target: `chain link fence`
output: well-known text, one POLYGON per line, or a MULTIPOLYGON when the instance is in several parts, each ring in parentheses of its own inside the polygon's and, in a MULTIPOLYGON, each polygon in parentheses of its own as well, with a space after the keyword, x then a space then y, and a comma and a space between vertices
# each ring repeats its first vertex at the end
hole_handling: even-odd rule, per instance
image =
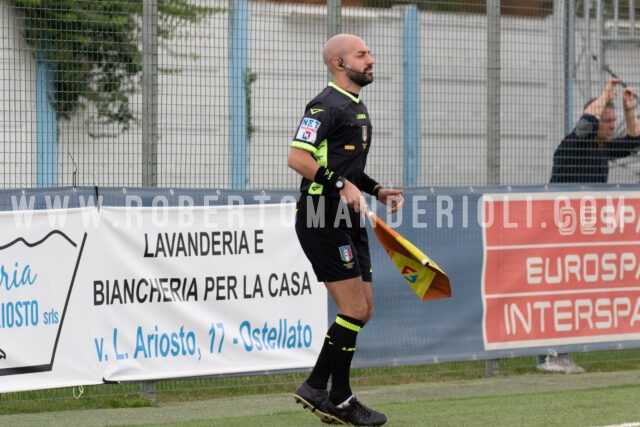
MULTIPOLYGON (((361 93, 373 119, 373 144, 368 164, 369 174, 386 186, 539 185, 549 182, 554 150, 579 117, 584 101, 599 94, 607 80, 616 74, 627 86, 640 87, 640 29, 636 29, 634 2, 602 1, 488 0, 420 1, 410 5, 395 1, 375 0, 281 2, 244 0, 184 2, 179 0, 45 1, 0 0, 0 144, 0 189, 87 186, 130 186, 294 190, 300 178, 286 167, 287 152, 306 103, 325 86, 329 78, 320 57, 325 40, 339 32, 355 33, 366 41, 375 60, 375 82, 361 93)), ((636 155, 613 162, 609 182, 639 183, 640 163, 636 155)))
MULTIPOLYGON (((374 137, 368 172, 382 183, 393 186, 429 186, 545 184, 549 179, 554 149, 576 120, 586 99, 597 95, 614 72, 629 86, 640 86, 640 45, 633 2, 563 2, 508 0, 499 3, 456 0, 405 5, 394 1, 362 0, 324 4, 279 2, 145 0, 109 2, 81 1, 37 2, 7 0, 0 3, 0 69, 1 166, 0 188, 17 188, 83 185, 263 189, 296 189, 299 178, 286 167, 288 148, 307 101, 327 84, 328 76, 321 59, 321 48, 330 35, 340 32, 356 33, 366 41, 374 56, 376 81, 361 93, 374 121, 374 137)), ((637 182, 639 168, 635 155, 613 164, 610 182, 637 182)))

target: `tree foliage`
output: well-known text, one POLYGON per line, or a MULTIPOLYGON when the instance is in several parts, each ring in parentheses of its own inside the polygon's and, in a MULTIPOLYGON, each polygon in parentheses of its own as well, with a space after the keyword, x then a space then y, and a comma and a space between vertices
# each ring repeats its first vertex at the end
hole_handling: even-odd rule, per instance
MULTIPOLYGON (((119 123, 126 130, 136 118, 129 103, 130 96, 135 92, 142 70, 142 55, 141 51, 143 0, 8 0, 24 17, 23 37, 38 54, 38 59, 48 61, 54 74, 55 96, 51 101, 60 118, 68 118, 79 109, 85 108, 87 101, 94 103, 100 119, 106 123, 119 123)), ((198 22, 206 16, 221 11, 216 8, 191 5, 185 0, 158 0, 158 36, 168 40, 180 24, 188 22, 198 22)))

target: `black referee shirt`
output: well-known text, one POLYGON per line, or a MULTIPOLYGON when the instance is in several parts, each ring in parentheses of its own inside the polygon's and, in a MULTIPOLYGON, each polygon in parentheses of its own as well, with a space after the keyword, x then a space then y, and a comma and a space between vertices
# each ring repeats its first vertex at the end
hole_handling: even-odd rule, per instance
MULTIPOLYGON (((301 121, 291 146, 310 152, 319 164, 334 172, 338 176, 342 176, 361 189, 361 180, 365 167, 371 139, 372 127, 367 108, 358 96, 342 89, 330 82, 326 88, 307 104, 304 116, 301 121)), ((303 177, 300 188, 302 192, 312 195, 324 195, 338 197, 338 191, 334 188, 326 188, 303 177)))

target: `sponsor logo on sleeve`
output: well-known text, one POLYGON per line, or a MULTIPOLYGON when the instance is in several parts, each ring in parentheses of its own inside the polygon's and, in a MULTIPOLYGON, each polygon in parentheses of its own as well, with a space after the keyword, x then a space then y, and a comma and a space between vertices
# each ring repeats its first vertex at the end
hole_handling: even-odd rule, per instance
POLYGON ((296 139, 307 142, 312 143, 316 141, 317 132, 322 122, 312 119, 308 118, 304 118, 301 123, 299 127, 296 135, 296 139))

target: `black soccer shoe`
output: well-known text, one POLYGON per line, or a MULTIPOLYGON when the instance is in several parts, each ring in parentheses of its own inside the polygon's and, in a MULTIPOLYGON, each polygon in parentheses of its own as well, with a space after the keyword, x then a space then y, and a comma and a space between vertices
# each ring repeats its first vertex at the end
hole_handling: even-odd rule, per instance
POLYGON ((332 415, 346 424, 350 424, 360 426, 379 426, 385 424, 387 420, 387 416, 384 414, 367 407, 358 401, 354 395, 349 400, 345 408, 338 408, 331 402, 329 398, 326 399, 324 408, 328 411, 329 415, 332 415))
POLYGON ((328 400, 328 394, 327 390, 313 388, 305 381, 297 388, 293 396, 296 402, 302 404, 303 408, 308 409, 320 418, 322 422, 329 424, 347 424, 339 419, 328 413, 325 405, 328 400))

